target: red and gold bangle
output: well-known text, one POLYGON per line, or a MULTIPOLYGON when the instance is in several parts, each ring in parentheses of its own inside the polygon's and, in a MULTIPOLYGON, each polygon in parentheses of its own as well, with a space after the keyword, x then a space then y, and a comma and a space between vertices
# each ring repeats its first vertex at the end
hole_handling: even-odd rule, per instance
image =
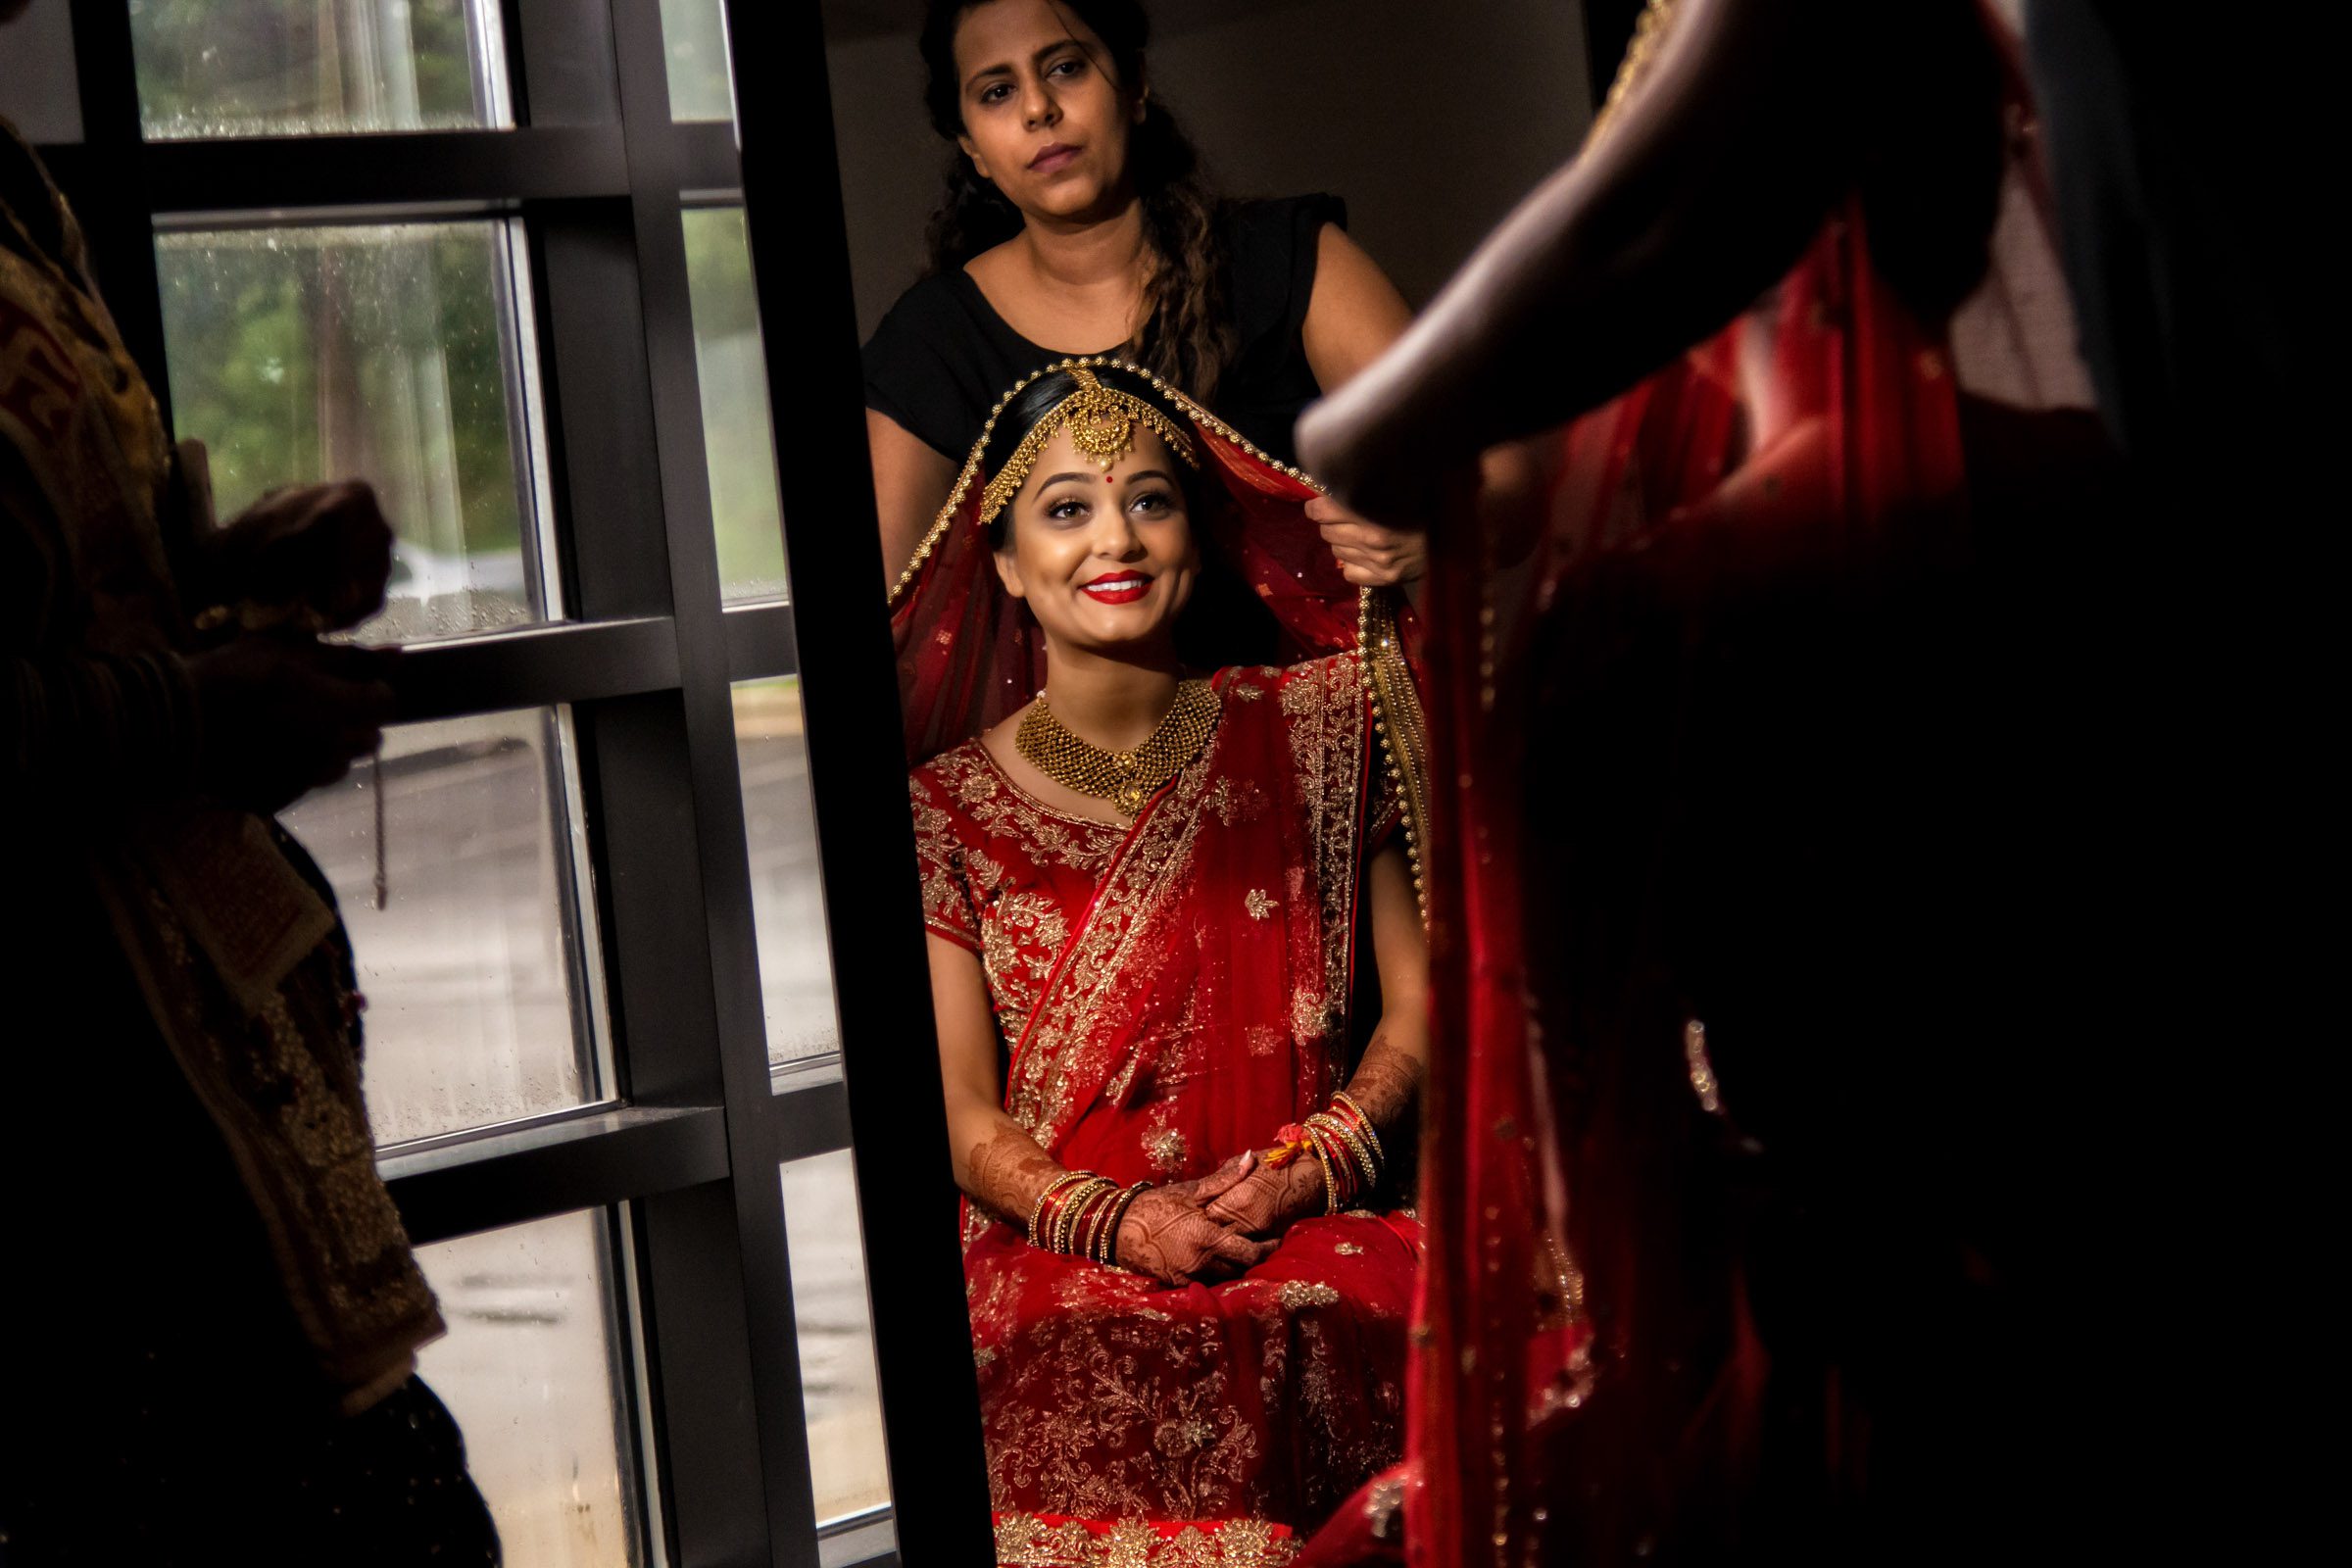
POLYGON ((1077 1252, 1091 1261, 1099 1262, 1102 1237, 1104 1231, 1123 1195, 1123 1190, 1113 1188, 1095 1208, 1084 1231, 1077 1252))
POLYGON ((1041 1229, 1040 1245, 1050 1250, 1066 1252, 1068 1232, 1073 1215, 1084 1200, 1104 1179, 1087 1172, 1086 1179, 1063 1190, 1049 1206, 1045 1222, 1041 1229))
POLYGON ((1360 1177, 1360 1190, 1376 1183, 1378 1176, 1378 1166, 1364 1141, 1344 1118, 1327 1112, 1315 1114, 1310 1121, 1320 1133, 1337 1142, 1340 1153, 1353 1159, 1342 1158, 1350 1171, 1351 1179, 1360 1177))
POLYGON ((1123 1195, 1123 1190, 1112 1184, 1092 1198, 1072 1249, 1073 1253, 1091 1260, 1098 1258, 1103 1227, 1123 1195))
POLYGON ((1336 1101, 1333 1109, 1325 1113, 1333 1127, 1345 1135, 1352 1148, 1360 1153, 1367 1182, 1376 1180, 1381 1162, 1370 1137, 1368 1125, 1357 1112, 1342 1107, 1336 1101))
POLYGON ((1345 1179, 1341 1183, 1343 1204, 1349 1203, 1370 1185, 1373 1176, 1368 1153, 1354 1136, 1336 1120, 1327 1118, 1321 1125, 1336 1164, 1345 1179))
POLYGON ((1071 1207, 1088 1187, 1093 1178, 1068 1187, 1049 1205, 1040 1243, 1049 1250, 1060 1250, 1062 1247, 1061 1239, 1071 1207))
POLYGON ((1106 1179, 1099 1187, 1089 1192, 1072 1220, 1066 1251, 1073 1256, 1087 1256, 1087 1244, 1100 1221, 1103 1204, 1120 1193, 1119 1185, 1106 1179))
POLYGON ((1147 1181, 1138 1183, 1127 1189, 1113 1200, 1102 1230, 1097 1260, 1106 1266, 1119 1267, 1116 1255, 1118 1234, 1127 1213, 1141 1193, 1152 1186, 1147 1181))
POLYGON ((1312 1154, 1320 1167, 1326 1191, 1327 1212, 1338 1213, 1345 1202, 1378 1185, 1386 1154, 1375 1127, 1360 1105, 1343 1092, 1334 1094, 1332 1108, 1311 1113, 1298 1123, 1287 1124, 1277 1130, 1275 1146, 1261 1152, 1261 1163, 1280 1170, 1303 1154, 1312 1154))
POLYGON ((1087 1171, 1065 1172, 1043 1190, 1034 1203, 1028 1226, 1028 1240, 1031 1246, 1040 1245, 1041 1222, 1049 1203, 1063 1188, 1094 1177, 1095 1173, 1087 1171))
POLYGON ((1067 1254, 1077 1251, 1076 1243, 1084 1217, 1105 1193, 1117 1191, 1116 1184, 1097 1175, 1067 1195, 1057 1217, 1054 1237, 1053 1250, 1067 1254))
POLYGON ((1315 1146, 1315 1152, 1322 1175, 1326 1194, 1326 1215, 1337 1214, 1341 1210, 1342 1200, 1338 1182, 1335 1178, 1332 1155, 1326 1144, 1318 1137, 1315 1146))
POLYGON ((1091 1195, 1099 1191, 1100 1177, 1073 1187, 1063 1195, 1049 1232, 1051 1250, 1057 1252, 1067 1252, 1071 1233, 1091 1195))
POLYGON ((1385 1165, 1386 1155, 1376 1127, 1372 1120, 1357 1102, 1343 1090, 1333 1095, 1334 1111, 1344 1110, 1352 1121, 1357 1132, 1366 1140, 1377 1158, 1385 1165))

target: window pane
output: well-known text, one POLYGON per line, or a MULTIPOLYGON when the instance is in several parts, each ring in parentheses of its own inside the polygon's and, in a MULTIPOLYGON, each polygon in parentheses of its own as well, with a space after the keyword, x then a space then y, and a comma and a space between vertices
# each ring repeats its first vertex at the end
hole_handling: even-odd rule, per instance
POLYGON ((690 209, 683 216, 710 496, 723 596, 730 601, 786 597, 780 506, 764 363, 744 216, 741 208, 690 209))
POLYGON ((775 1067, 839 1052, 839 1038, 833 999, 832 970, 818 872, 818 855, 797 676, 739 684, 733 688, 736 732, 770 1063, 775 1067))
POLYGON ((305 798, 281 817, 333 883, 352 936, 366 1009, 366 1095, 379 1145, 410 1140, 572 1107, 600 1097, 593 1045, 599 1034, 595 936, 579 911, 592 908, 564 713, 544 708, 403 726, 386 731, 380 766, 364 761, 343 781, 305 798), (378 863, 385 899, 376 907, 378 863))
POLYGON ((128 0, 143 124, 149 138, 249 136, 502 127, 511 123, 498 0, 128 0))
POLYGON ((853 1161, 847 1150, 784 1163, 780 1166, 815 1506, 820 1522, 888 1504, 890 1492, 853 1161))
POLYGON ((625 1433, 623 1373, 604 1213, 588 1210, 420 1248, 418 1259, 439 1299, 450 1333, 419 1353, 419 1373, 449 1407, 464 1431, 470 1470, 496 1517, 508 1568, 604 1568, 639 1562, 636 1494, 625 1433))
POLYGON ((661 7, 667 66, 668 94, 673 119, 684 121, 730 121, 734 116, 722 0, 662 0, 661 7))
POLYGON ((399 536, 388 610, 361 634, 366 642, 412 641, 491 630, 538 619, 550 612, 534 506, 532 447, 523 393, 525 335, 517 331, 515 238, 505 222, 472 222, 180 231, 157 240, 172 395, 178 431, 209 444, 216 504, 224 519, 277 485, 354 476, 372 482, 399 536))

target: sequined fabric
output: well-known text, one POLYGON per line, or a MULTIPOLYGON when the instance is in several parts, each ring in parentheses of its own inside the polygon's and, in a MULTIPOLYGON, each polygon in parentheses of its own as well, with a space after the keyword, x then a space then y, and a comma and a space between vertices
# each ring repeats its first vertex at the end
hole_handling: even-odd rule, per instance
MULTIPOLYGON (((1004 1036, 1007 1109, 1060 1161, 1125 1182, 1197 1177, 1325 1102, 1342 1076, 1357 892, 1368 831, 1394 815, 1379 794, 1361 664, 1349 654, 1288 669, 1229 668, 1215 678, 1227 700, 1216 736, 1128 830, 1063 816, 1019 792, 975 742, 952 750, 911 775, 926 917, 931 930, 981 955, 1004 1036)), ((1271 1564, 1289 1560, 1284 1527, 1304 1532, 1398 1454, 1402 1432, 1401 1373, 1420 1230, 1407 1214, 1359 1212, 1299 1222, 1260 1267, 1226 1285, 1174 1287, 1027 1246, 1021 1230, 966 1205, 966 1276, 992 1488, 1005 1563, 1271 1564), (1033 1515, 1060 1522, 1009 1551, 1006 1521, 1033 1515)))

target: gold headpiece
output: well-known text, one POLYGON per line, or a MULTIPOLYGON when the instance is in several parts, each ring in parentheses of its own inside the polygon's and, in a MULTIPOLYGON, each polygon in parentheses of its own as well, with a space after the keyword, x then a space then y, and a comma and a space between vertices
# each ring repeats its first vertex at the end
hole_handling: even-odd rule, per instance
POLYGON ((983 489, 978 521, 985 528, 1023 488, 1045 445, 1066 424, 1080 453, 1105 471, 1134 449, 1136 423, 1148 424, 1188 466, 1200 466, 1192 437, 1152 403, 1102 382, 1084 366, 1070 366, 1069 372, 1079 388, 1040 418, 983 489))

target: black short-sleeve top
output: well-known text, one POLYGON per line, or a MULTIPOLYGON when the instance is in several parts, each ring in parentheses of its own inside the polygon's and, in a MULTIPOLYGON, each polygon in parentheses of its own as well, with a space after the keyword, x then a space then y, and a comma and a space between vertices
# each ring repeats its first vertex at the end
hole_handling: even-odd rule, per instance
MULTIPOLYGON (((1302 409, 1321 394, 1304 353, 1302 328, 1312 291, 1322 226, 1347 222, 1344 202, 1327 194, 1228 203, 1222 220, 1229 261, 1227 297, 1236 326, 1236 356, 1220 378, 1213 411, 1282 463, 1296 462, 1292 427, 1302 409)), ((960 466, 975 443, 990 410, 1016 381, 1068 355, 1032 344, 1004 321, 966 271, 958 268, 927 277, 909 288, 887 313, 862 351, 866 403, 960 466)))

